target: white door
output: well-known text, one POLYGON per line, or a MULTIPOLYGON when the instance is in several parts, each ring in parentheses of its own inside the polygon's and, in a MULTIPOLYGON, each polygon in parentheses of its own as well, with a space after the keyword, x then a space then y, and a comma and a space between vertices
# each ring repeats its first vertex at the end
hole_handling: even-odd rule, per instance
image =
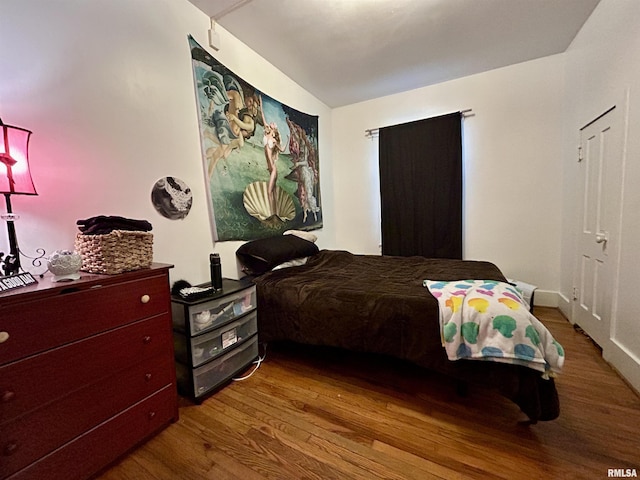
POLYGON ((580 176, 581 194, 581 214, 577 245, 576 295, 576 304, 574 308, 574 321, 602 348, 610 338, 610 322, 613 313, 617 274, 617 256, 619 241, 622 177, 623 142, 623 123, 621 119, 621 108, 613 108, 581 129, 581 145, 580 158, 577 168, 580 176))

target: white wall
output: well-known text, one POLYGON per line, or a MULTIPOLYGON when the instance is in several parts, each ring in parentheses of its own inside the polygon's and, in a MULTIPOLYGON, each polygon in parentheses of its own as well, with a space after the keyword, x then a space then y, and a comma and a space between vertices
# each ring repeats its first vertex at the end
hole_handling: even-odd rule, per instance
MULTIPOLYGON (((78 219, 103 214, 149 219, 154 227, 154 260, 174 264, 172 279, 185 278, 195 284, 208 279, 207 256, 213 250, 198 137, 198 126, 187 34, 206 46, 209 19, 185 0, 112 0, 108 2, 63 0, 0 0, 0 72, 0 114, 5 122, 32 129, 31 164, 39 197, 14 197, 14 209, 23 215, 17 226, 21 248, 29 255, 39 246, 51 250, 72 247, 78 219), (194 191, 194 205, 187 219, 172 222, 157 214, 150 201, 150 190, 156 180, 171 174, 187 182, 194 191)), ((318 244, 324 248, 341 248, 360 253, 379 253, 379 199, 376 142, 364 138, 365 129, 413 120, 470 107, 474 115, 464 121, 465 149, 465 257, 490 260, 499 265, 507 275, 539 286, 538 303, 553 303, 554 296, 545 299, 544 293, 559 290, 560 170, 563 56, 550 57, 332 111, 218 26, 222 47, 215 57, 269 95, 300 110, 320 116, 321 191, 325 219, 318 244)), ((214 248, 222 254, 224 275, 235 276, 235 242, 220 242, 214 248)), ((6 237, 0 234, 0 250, 6 250, 6 237)))
POLYGON ((556 55, 436 85, 340 108, 334 109, 332 131, 335 199, 336 205, 346 206, 336 210, 336 244, 342 248, 363 253, 378 253, 380 240, 379 217, 380 213, 377 153, 377 140, 365 139, 364 129, 391 125, 470 108, 473 114, 464 120, 464 255, 466 259, 487 260, 496 263, 506 275, 538 286, 537 304, 555 305, 560 284, 560 260, 562 144, 564 77, 564 56, 556 55))
MULTIPOLYGON (((49 252, 62 248, 73 248, 77 220, 102 214, 149 220, 153 224, 155 261, 174 264, 172 279, 184 278, 195 284, 208 280, 208 254, 214 250, 207 208, 190 53, 187 39, 188 33, 206 47, 209 18, 185 0, 0 0, 0 115, 5 123, 33 130, 30 153, 32 171, 39 197, 13 197, 13 207, 22 217, 16 224, 21 249, 28 255, 41 246, 49 252), (194 190, 193 210, 183 221, 170 221, 156 212, 150 201, 151 188, 159 178, 173 175, 185 181, 194 190)), ((320 115, 321 191, 326 225, 319 237, 331 238, 334 202, 331 182, 324 181, 331 178, 331 110, 218 26, 222 46, 216 58, 258 88, 282 102, 307 113, 320 115)), ((224 275, 235 276, 235 241, 216 244, 215 251, 221 252, 224 275)), ((8 251, 6 234, 0 232, 0 251, 8 251)), ((23 262, 32 273, 40 271, 23 262)))
POLYGON ((603 355, 640 391, 640 298, 635 287, 640 269, 640 188, 640 161, 640 73, 640 3, 636 0, 602 0, 567 51, 566 102, 565 173, 563 206, 562 281, 563 300, 559 306, 570 317, 575 254, 573 248, 577 225, 576 220, 579 204, 576 195, 578 185, 574 182, 576 161, 575 153, 579 140, 578 129, 613 105, 621 109, 627 118, 626 165, 623 184, 622 227, 620 240, 619 287, 613 300, 617 307, 612 320, 612 340, 603 346, 603 355))

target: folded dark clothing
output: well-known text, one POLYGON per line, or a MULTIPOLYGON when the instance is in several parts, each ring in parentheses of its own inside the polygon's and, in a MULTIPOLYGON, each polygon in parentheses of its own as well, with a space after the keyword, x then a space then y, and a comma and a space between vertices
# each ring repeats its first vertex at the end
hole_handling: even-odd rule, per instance
POLYGON ((109 216, 101 215, 82 220, 77 220, 78 229, 84 234, 89 235, 99 235, 111 233, 114 230, 137 231, 143 231, 147 232, 152 230, 152 224, 145 220, 141 220, 131 219, 119 216, 109 216))

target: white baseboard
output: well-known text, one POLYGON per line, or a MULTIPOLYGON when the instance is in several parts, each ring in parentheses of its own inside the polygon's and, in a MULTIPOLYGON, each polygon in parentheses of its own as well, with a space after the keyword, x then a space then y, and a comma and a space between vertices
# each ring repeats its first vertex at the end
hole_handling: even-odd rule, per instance
POLYGON ((553 291, 544 290, 536 289, 534 295, 534 306, 547 307, 552 307, 557 308, 559 305, 559 292, 553 291))
MULTIPOLYGON (((615 339, 610 339, 603 348, 603 357, 631 387, 640 395, 640 359, 633 353, 615 341, 615 339)), ((534 306, 558 308, 569 321, 572 325, 574 322, 572 319, 572 300, 559 292, 542 290, 536 290, 534 298, 534 306)))
POLYGON ((640 360, 632 353, 612 339, 603 350, 603 357, 623 378, 639 395, 640 393, 640 360))
POLYGON ((574 324, 572 309, 572 301, 567 297, 561 293, 558 293, 558 308, 564 316, 564 317, 568 319, 571 324, 574 324))

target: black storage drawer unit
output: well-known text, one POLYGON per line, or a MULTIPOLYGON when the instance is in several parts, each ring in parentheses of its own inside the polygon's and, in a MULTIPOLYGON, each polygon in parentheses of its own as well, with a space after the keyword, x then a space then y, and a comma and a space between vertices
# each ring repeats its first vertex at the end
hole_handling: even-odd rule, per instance
POLYGON ((208 296, 192 301, 188 301, 178 296, 172 296, 172 309, 175 358, 178 388, 181 394, 199 402, 249 366, 258 356, 256 288, 252 281, 223 279, 223 289, 208 296))

